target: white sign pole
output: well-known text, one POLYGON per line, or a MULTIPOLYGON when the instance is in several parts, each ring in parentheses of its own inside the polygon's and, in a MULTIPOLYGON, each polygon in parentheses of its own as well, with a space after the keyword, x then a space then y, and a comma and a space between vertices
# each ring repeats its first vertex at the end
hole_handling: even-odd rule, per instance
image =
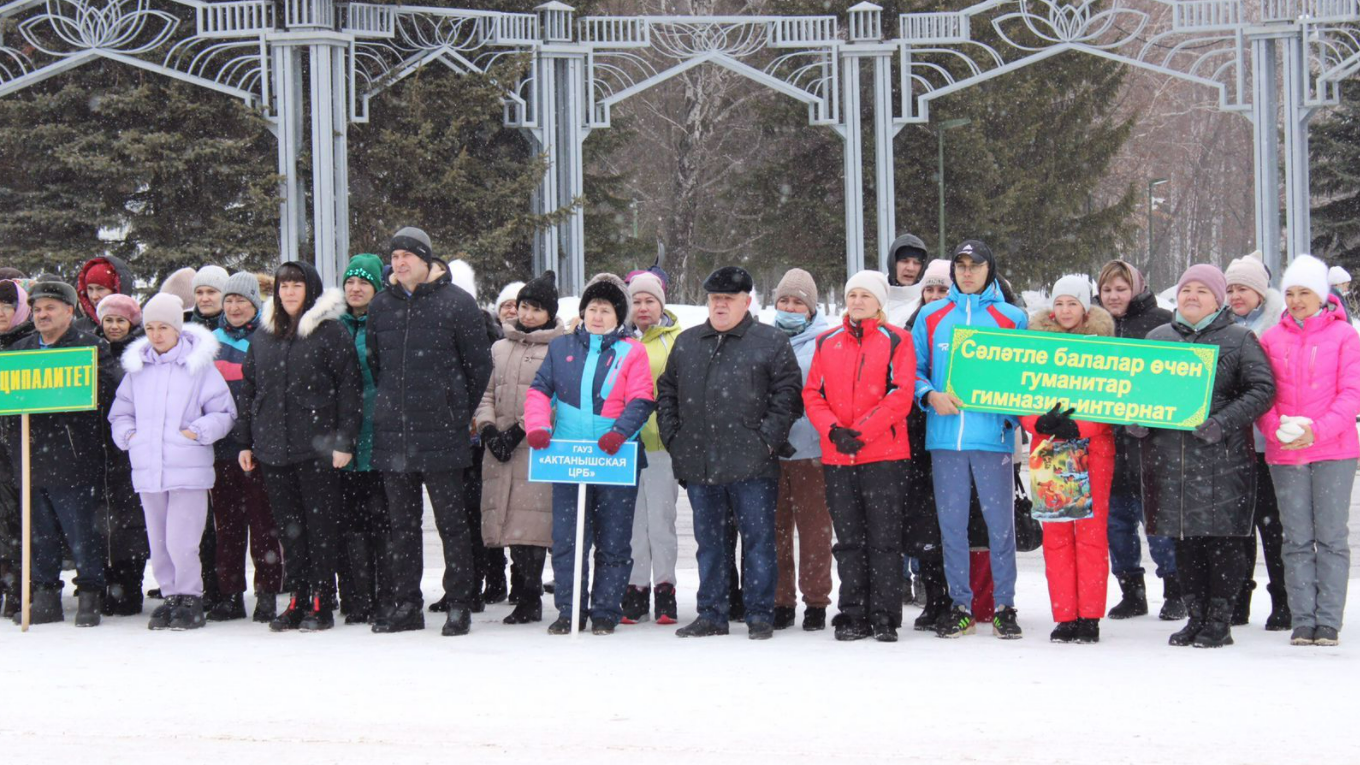
POLYGON ((22 545, 21 578, 21 631, 26 632, 30 628, 31 612, 31 476, 30 415, 25 413, 21 415, 21 501, 22 545))
POLYGON ((584 551, 587 487, 585 483, 578 484, 573 576, 572 589, 571 634, 576 639, 580 634, 578 622, 583 594, 582 578, 584 559, 584 551))

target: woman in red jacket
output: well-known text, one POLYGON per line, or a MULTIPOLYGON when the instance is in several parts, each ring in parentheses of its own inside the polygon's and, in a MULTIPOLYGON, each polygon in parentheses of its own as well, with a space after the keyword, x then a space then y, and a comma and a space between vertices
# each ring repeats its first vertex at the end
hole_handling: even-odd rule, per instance
POLYGON ((820 435, 827 499, 837 540, 833 548, 840 580, 838 615, 833 621, 836 640, 856 640, 871 636, 882 642, 895 642, 902 617, 901 497, 906 485, 906 461, 910 456, 906 426, 915 378, 915 354, 910 334, 888 323, 882 307, 887 303, 888 279, 879 272, 861 271, 845 284, 847 310, 841 326, 818 337, 803 396, 808 418, 820 435))
MULTIPOLYGON (((1049 440, 1056 442, 1089 438, 1087 465, 1093 516, 1082 520, 1044 523, 1043 551, 1053 616, 1058 625, 1050 635, 1053 642, 1095 643, 1099 641, 1099 621, 1105 612, 1109 567, 1107 524, 1115 454, 1112 426, 1107 424, 1072 420, 1070 408, 1063 412, 1061 403, 1044 415, 1021 417, 1021 422, 1034 436, 1031 442, 1032 453, 1049 440)), ((1114 320, 1107 311, 1091 304, 1091 286, 1087 276, 1065 276, 1053 286, 1053 309, 1032 314, 1028 328, 1034 331, 1103 336, 1114 336, 1114 320)), ((1046 498, 1035 496, 1036 506, 1046 498)))

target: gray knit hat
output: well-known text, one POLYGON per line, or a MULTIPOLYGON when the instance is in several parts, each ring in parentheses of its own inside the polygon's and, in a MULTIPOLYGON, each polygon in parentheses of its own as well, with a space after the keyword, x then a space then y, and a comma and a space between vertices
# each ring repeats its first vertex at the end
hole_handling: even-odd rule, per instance
POLYGON ((415 254, 428 264, 432 261, 434 256, 431 239, 425 231, 415 227, 405 227, 394 233, 389 246, 389 254, 398 250, 404 250, 415 254))
POLYGON ((209 287, 223 293, 229 276, 228 272, 220 266, 214 265, 206 265, 197 271, 192 282, 191 287, 194 292, 200 287, 209 287))
POLYGON ((814 279, 810 273, 800 268, 792 268, 782 277, 775 290, 774 300, 776 304, 784 297, 793 297, 804 303, 807 308, 815 312, 818 306, 819 298, 818 290, 814 279))
POLYGON ((227 279, 222 290, 224 299, 227 295, 238 295, 250 301, 258 312, 262 306, 262 300, 259 290, 259 282, 255 274, 248 272, 237 272, 227 279))

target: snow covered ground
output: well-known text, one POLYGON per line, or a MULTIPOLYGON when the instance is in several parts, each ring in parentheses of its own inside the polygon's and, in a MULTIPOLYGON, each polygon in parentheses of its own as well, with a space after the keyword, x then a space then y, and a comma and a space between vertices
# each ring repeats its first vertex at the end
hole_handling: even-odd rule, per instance
MULTIPOLYGON (((0 692, 0 763, 118 763, 466 763, 691 762, 718 763, 1126 763, 1140 765, 1206 763, 1360 762, 1352 736, 1360 674, 1355 633, 1334 649, 1290 647, 1284 634, 1261 629, 1269 599, 1258 589, 1252 626, 1233 630, 1237 646, 1217 651, 1170 648, 1165 637, 1179 626, 1147 618, 1105 623, 1097 646, 1053 645, 1040 554, 1021 555, 1018 603, 1025 640, 997 641, 983 625, 974 636, 951 642, 907 630, 898 644, 836 643, 829 632, 782 631, 771 642, 751 643, 740 624, 729 637, 682 641, 654 623, 622 628, 613 637, 550 638, 543 625, 503 626, 508 605, 489 606, 466 638, 440 638, 436 614, 424 632, 385 636, 341 625, 329 633, 276 635, 251 622, 216 623, 193 633, 147 632, 144 618, 109 618, 97 629, 75 630, 71 598, 65 624, 0 629, 4 692, 0 692)), ((697 576, 687 506, 681 508, 681 619, 691 619, 697 576)), ((426 564, 440 560, 432 519, 426 517, 426 564)), ((439 571, 426 569, 425 597, 435 599, 439 571)), ((1351 544, 1360 545, 1360 523, 1351 544)))

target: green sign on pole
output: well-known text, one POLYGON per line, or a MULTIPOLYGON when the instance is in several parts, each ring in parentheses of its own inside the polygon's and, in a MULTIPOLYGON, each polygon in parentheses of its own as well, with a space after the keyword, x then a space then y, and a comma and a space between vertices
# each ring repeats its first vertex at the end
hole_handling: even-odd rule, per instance
POLYGON ((11 351, 0 353, 0 415, 31 414, 53 412, 92 410, 97 408, 97 347, 83 347, 28 351, 11 351))
POLYGON ((1217 346, 998 329, 956 327, 953 332, 946 390, 958 398, 964 409, 1018 415, 1043 413, 1057 403, 1075 408, 1074 418, 1090 421, 1189 430, 1202 423, 1208 415, 1217 360, 1217 346))

